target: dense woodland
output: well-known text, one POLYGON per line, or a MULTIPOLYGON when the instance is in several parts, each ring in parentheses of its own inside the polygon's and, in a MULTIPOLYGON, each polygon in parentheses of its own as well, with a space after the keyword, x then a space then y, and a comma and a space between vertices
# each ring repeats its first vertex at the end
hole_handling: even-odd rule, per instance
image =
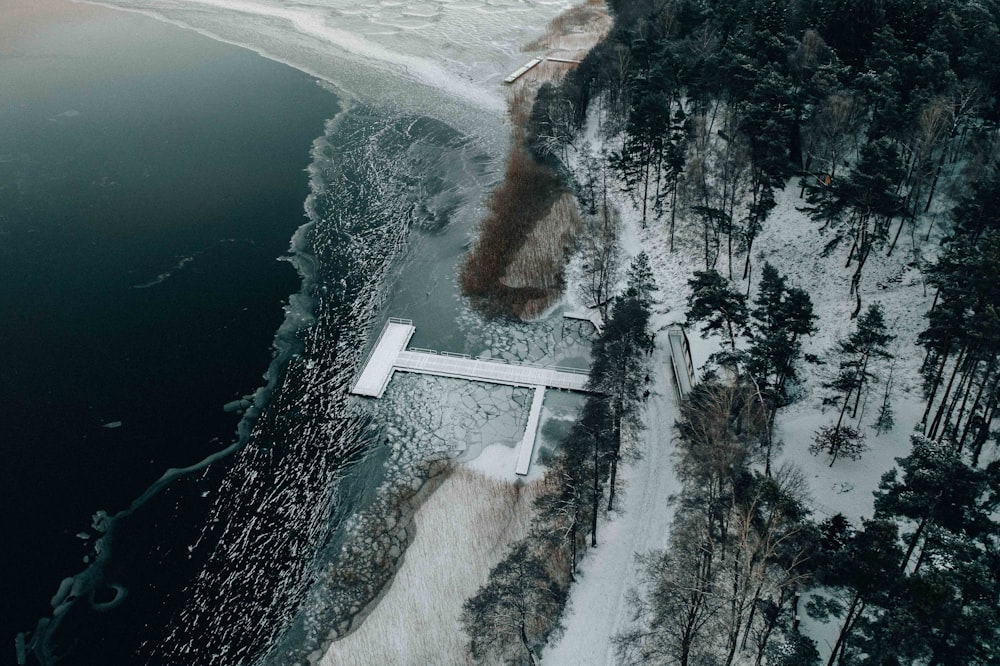
POLYGON ((820 664, 817 645, 798 631, 800 616, 835 618, 839 629, 823 661, 833 664, 996 664, 1000 658, 1000 467, 996 454, 1000 381, 1000 1, 987 0, 610 0, 616 23, 610 35, 558 86, 543 86, 535 101, 527 143, 535 158, 572 179, 585 219, 581 247, 589 267, 587 293, 609 322, 595 347, 592 385, 602 393, 588 402, 552 470, 558 490, 541 502, 537 530, 511 557, 535 568, 511 589, 508 557, 465 610, 473 657, 530 664, 557 622, 582 548, 597 541, 600 504, 612 505, 623 427, 634 429, 643 397, 652 279, 644 255, 628 269, 627 290, 614 298, 617 254, 607 188, 621 185, 631 194, 645 224, 663 225, 703 259, 704 268, 691 276, 688 323, 725 340, 698 388, 683 405, 675 439, 682 490, 667 550, 644 555, 645 583, 634 599, 635 623, 616 640, 622 664, 820 664), (776 206, 775 195, 792 182, 825 253, 842 252, 850 278, 854 329, 836 344, 833 378, 823 386, 837 420, 816 432, 811 451, 830 463, 863 455, 865 434, 849 424, 862 396, 882 382, 876 432, 894 428, 890 396, 893 336, 880 306, 862 299, 866 263, 876 254, 909 253, 935 295, 917 348, 900 352, 921 355, 926 406, 907 455, 881 478, 872 517, 854 525, 843 516, 814 517, 800 473, 772 463, 775 416, 796 397, 789 389, 802 365, 802 341, 817 332, 811 297, 770 264, 755 266, 753 246, 776 206), (586 122, 597 123, 605 151, 568 169, 567 148, 581 145, 586 122))

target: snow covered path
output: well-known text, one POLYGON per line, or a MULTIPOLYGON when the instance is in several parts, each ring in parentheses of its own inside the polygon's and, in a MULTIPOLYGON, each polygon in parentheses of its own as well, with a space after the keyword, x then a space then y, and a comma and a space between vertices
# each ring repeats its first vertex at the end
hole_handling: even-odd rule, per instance
POLYGON ((637 586, 640 573, 634 555, 665 547, 673 511, 669 498, 680 489, 673 467, 673 426, 677 416, 677 399, 670 377, 669 346, 665 330, 656 335, 656 350, 652 358, 652 385, 644 416, 645 429, 637 435, 642 460, 628 462, 621 470, 619 492, 621 512, 599 525, 597 549, 588 549, 580 568, 579 578, 571 590, 565 625, 567 629, 562 637, 543 651, 542 666, 602 666, 615 662, 611 638, 624 628, 631 615, 627 602, 628 591, 637 586))

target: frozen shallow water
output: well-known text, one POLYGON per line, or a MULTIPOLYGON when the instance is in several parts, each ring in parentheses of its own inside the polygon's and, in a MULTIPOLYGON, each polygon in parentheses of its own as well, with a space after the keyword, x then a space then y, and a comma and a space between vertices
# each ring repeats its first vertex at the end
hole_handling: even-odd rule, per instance
POLYGON ((506 131, 496 133, 506 107, 501 84, 503 78, 529 57, 519 49, 540 34, 549 20, 573 3, 562 1, 528 0, 427 0, 420 2, 321 0, 286 2, 277 0, 105 0, 99 4, 146 13, 202 32, 214 38, 243 46, 317 76, 368 103, 390 106, 438 118, 465 132, 502 141, 506 131))

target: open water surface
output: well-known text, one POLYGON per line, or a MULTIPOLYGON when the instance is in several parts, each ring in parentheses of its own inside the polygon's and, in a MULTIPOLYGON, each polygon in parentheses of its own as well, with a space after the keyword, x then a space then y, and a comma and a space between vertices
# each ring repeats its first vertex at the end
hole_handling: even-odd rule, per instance
POLYGON ((568 2, 284 2, 228 0, 114 0, 133 13, 40 0, 52 12, 13 33, 0 31, 0 400, 1 487, 9 500, 3 521, 8 579, 0 636, 27 663, 106 664, 290 663, 322 648, 324 608, 309 605, 310 592, 336 550, 337 530, 377 480, 377 461, 364 465, 373 433, 369 418, 346 394, 372 329, 387 315, 413 317, 423 346, 472 352, 455 325, 463 310, 454 285, 454 270, 498 168, 506 133, 498 81, 523 58, 516 50, 568 2))

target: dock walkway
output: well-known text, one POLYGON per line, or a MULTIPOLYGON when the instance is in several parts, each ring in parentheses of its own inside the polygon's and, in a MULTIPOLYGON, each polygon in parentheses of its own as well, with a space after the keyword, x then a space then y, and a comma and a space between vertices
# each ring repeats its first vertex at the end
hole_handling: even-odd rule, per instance
POLYGON ((561 57, 545 56, 543 57, 535 57, 512 73, 504 79, 504 83, 509 85, 514 83, 532 69, 545 61, 563 64, 580 64, 581 60, 561 57))
POLYGON ((587 371, 572 368, 546 367, 522 363, 514 363, 493 359, 473 358, 467 355, 406 348, 415 330, 411 320, 389 318, 367 360, 359 378, 351 390, 354 395, 381 398, 395 370, 497 384, 528 387, 540 386, 580 392, 585 392, 588 376, 587 371))
POLYGON ((381 332, 363 367, 362 371, 350 393, 357 395, 378 398, 383 395, 395 371, 410 372, 489 383, 534 388, 534 394, 527 425, 522 441, 516 468, 516 474, 526 475, 529 468, 546 388, 553 388, 581 392, 587 391, 588 372, 579 369, 555 367, 545 367, 521 363, 511 363, 494 359, 473 358, 467 355, 421 349, 406 349, 415 330, 411 320, 390 318, 381 332))

